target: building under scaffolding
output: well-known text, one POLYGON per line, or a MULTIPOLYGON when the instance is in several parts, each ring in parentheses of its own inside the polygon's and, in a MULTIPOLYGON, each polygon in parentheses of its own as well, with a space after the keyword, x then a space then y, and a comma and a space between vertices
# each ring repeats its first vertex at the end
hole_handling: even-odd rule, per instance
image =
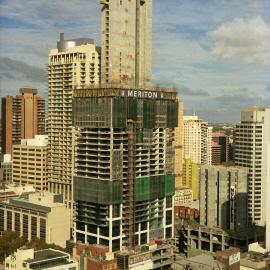
POLYGON ((124 246, 128 247, 145 244, 152 240, 169 238, 173 236, 173 199, 175 182, 174 169, 174 129, 178 123, 178 99, 176 89, 149 88, 145 89, 131 89, 107 86, 97 88, 93 87, 76 89, 73 92, 73 124, 78 132, 75 154, 75 169, 74 184, 75 216, 74 236, 76 241, 80 241, 91 244, 96 243, 109 246, 111 251, 120 250, 124 246))

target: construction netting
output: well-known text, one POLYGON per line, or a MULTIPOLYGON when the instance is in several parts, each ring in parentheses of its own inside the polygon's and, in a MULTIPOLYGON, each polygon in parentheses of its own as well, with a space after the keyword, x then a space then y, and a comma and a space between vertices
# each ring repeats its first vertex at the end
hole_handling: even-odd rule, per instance
POLYGON ((168 174, 166 175, 162 175, 152 176, 148 177, 136 178, 135 183, 135 198, 136 202, 153 200, 159 198, 163 198, 166 196, 170 196, 174 195, 175 191, 175 176, 172 174, 168 174))

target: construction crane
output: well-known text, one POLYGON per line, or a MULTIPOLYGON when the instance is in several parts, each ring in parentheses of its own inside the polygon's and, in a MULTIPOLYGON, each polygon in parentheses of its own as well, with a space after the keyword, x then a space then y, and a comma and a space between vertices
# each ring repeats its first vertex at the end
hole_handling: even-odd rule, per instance
POLYGON ((109 5, 109 0, 100 0, 100 4, 105 5, 109 5))

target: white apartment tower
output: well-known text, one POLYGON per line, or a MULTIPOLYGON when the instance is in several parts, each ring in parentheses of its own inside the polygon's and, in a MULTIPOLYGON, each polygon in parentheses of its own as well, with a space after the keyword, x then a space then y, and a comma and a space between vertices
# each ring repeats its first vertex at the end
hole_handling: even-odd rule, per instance
POLYGON ((120 84, 130 86, 143 87, 150 83, 151 79, 152 53, 152 0, 104 0, 99 2, 103 4, 102 11, 101 36, 102 57, 101 64, 101 82, 104 84, 120 84))
POLYGON ((236 165, 249 168, 248 189, 248 210, 250 221, 251 222, 261 226, 265 226, 266 216, 266 200, 267 196, 266 192, 267 180, 267 166, 269 159, 267 162, 267 143, 270 139, 270 108, 247 108, 241 112, 241 123, 236 126, 235 135, 235 163, 236 165))
POLYGON ((55 193, 63 194, 65 200, 71 207, 72 195, 73 151, 72 140, 72 90, 77 87, 82 87, 86 85, 95 85, 99 83, 99 55, 96 47, 93 43, 93 40, 84 38, 69 40, 64 40, 64 34, 60 33, 60 40, 57 45, 57 49, 52 49, 49 55, 48 78, 48 124, 47 129, 49 142, 48 149, 48 170, 49 190, 55 193))
POLYGON ((207 122, 205 122, 196 116, 184 116, 184 159, 190 159, 193 163, 202 164, 206 164, 211 165, 211 149, 212 131, 212 127, 209 127, 207 122))

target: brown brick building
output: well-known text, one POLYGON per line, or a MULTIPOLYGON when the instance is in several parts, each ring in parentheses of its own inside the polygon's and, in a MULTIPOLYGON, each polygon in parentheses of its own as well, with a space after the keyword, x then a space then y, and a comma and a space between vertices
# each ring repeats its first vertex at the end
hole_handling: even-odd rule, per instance
POLYGON ((20 88, 20 95, 15 96, 17 97, 7 96, 2 98, 2 154, 12 154, 12 144, 20 144, 20 139, 28 139, 32 138, 36 135, 45 133, 45 100, 37 95, 37 89, 33 88, 20 88))

